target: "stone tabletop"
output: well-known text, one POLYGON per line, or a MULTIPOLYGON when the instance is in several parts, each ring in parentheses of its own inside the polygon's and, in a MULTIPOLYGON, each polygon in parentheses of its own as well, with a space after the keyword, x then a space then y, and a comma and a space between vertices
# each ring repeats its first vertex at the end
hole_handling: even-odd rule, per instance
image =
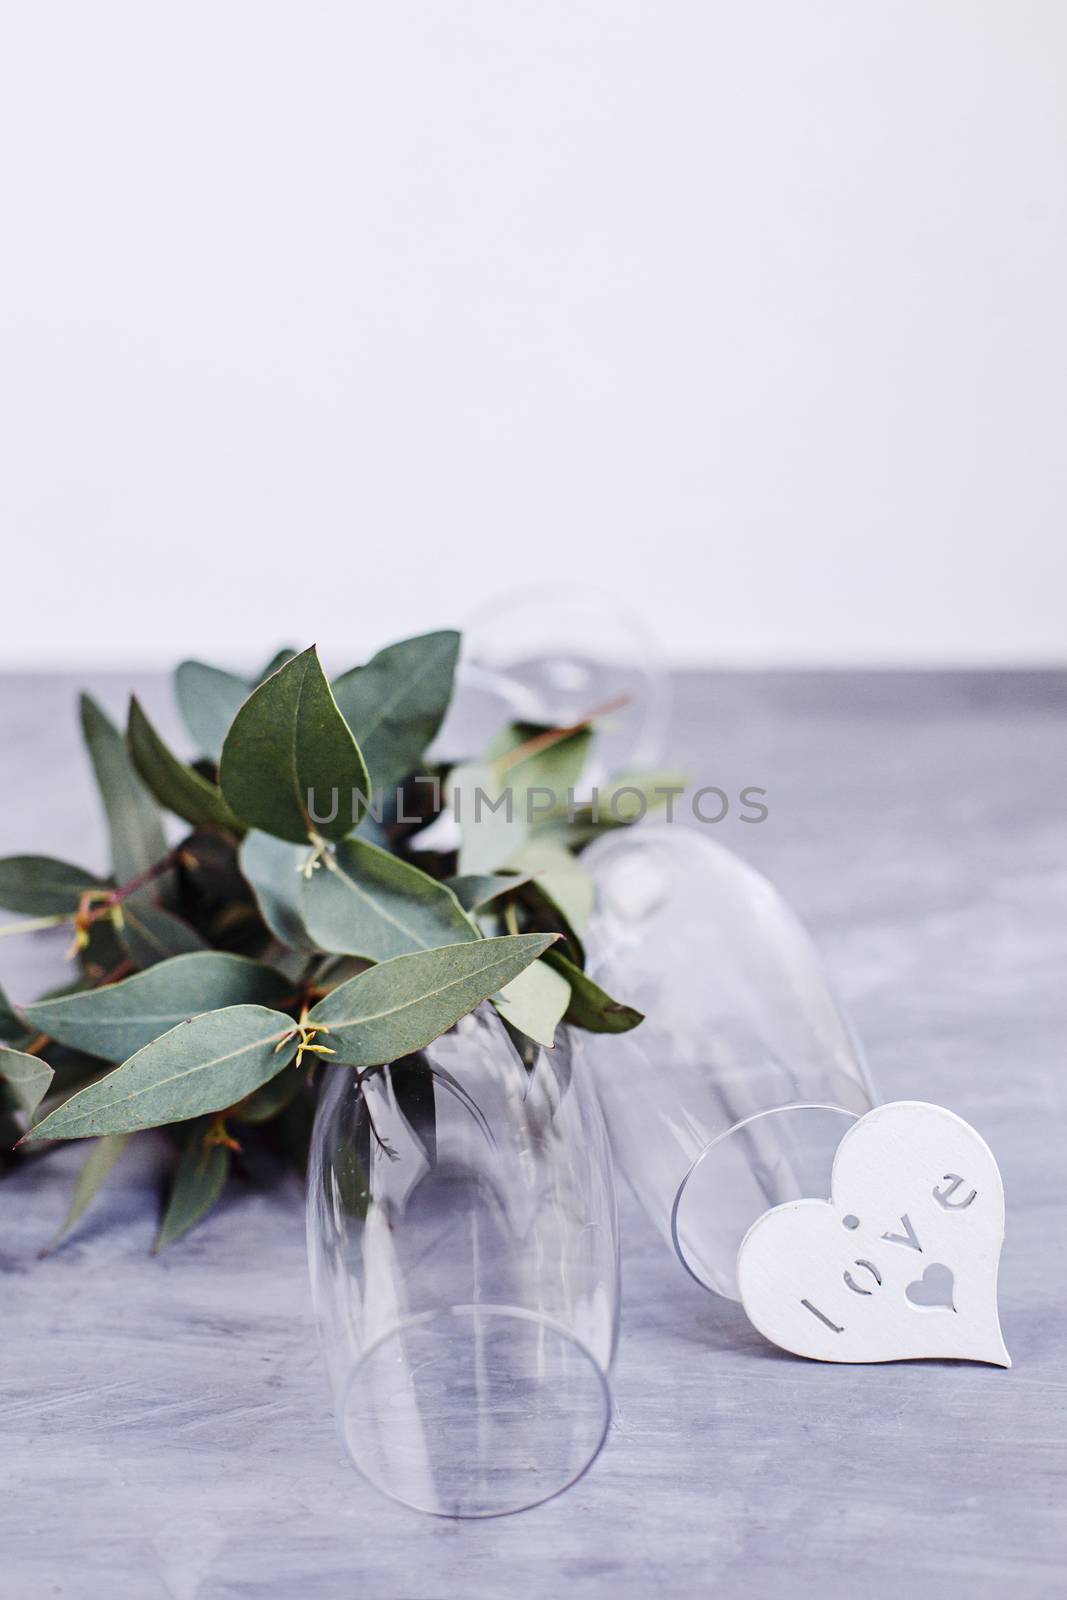
MULTIPOLYGON (((810 926, 865 1045, 881 1097, 940 1100, 975 1124, 999 1157, 1009 1204, 1000 1311, 1014 1370, 934 1363, 847 1368, 805 1363, 766 1346, 736 1307, 703 1292, 680 1270, 624 1193, 623 1312, 612 1427, 603 1455, 577 1487, 545 1506, 507 1519, 463 1524, 420 1517, 377 1496, 348 1466, 336 1441, 309 1314, 300 1190, 239 1188, 183 1244, 151 1257, 162 1153, 152 1137, 136 1141, 78 1231, 50 1258, 35 1259, 63 1216, 79 1149, 60 1149, 0 1184, 0 1597, 146 1600, 313 1600, 329 1596, 408 1600, 715 1595, 760 1600, 1030 1599, 1064 1592, 1067 1559, 1067 673, 687 674, 677 680, 671 763, 731 794, 755 784, 767 790, 768 820, 746 826, 735 809, 712 833, 770 874, 810 926)), ((77 740, 72 677, 0 678, 1 852, 47 851, 103 867, 103 836, 77 740)), ((37 936, 0 939, 0 981, 20 1001, 58 979, 63 941, 37 936)), ((145 675, 135 685, 165 733, 175 729, 167 684, 145 675)), ((88 674, 84 683, 119 713, 126 681, 88 674)))

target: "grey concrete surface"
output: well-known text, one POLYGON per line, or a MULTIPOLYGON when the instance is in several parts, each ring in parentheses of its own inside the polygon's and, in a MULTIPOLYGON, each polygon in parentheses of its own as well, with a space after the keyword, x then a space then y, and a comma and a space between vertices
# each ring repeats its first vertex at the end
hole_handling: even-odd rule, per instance
MULTIPOLYGON (((61 1150, 0 1185, 0 1597, 171 1600, 375 1596, 375 1600, 708 1595, 764 1600, 1032 1598, 1065 1592, 1067 1558, 1067 674, 703 675, 679 679, 671 753, 702 783, 768 789, 769 820, 755 827, 728 817, 715 833, 772 875, 809 923, 865 1043, 882 1096, 939 1099, 976 1124, 1000 1158, 1009 1204, 1000 1305, 1013 1371, 935 1363, 856 1368, 809 1365, 765 1346, 738 1309, 703 1293, 676 1265, 624 1194, 624 1307, 612 1429, 601 1459, 571 1492, 532 1512, 479 1525, 428 1520, 377 1497, 347 1465, 335 1440, 309 1314, 299 1191, 239 1189, 183 1246, 151 1258, 161 1153, 149 1137, 128 1154, 82 1228, 50 1259, 35 1258, 61 1218, 79 1151, 61 1150)), ((0 679, 1 851, 49 850, 102 867, 102 836, 77 743, 70 678, 0 679)), ((52 982, 63 961, 54 938, 0 939, 0 978, 18 1000, 52 982)), ((166 684, 151 677, 138 684, 164 729, 174 725, 166 684)), ((92 686, 118 711, 123 684, 98 677, 92 686)))

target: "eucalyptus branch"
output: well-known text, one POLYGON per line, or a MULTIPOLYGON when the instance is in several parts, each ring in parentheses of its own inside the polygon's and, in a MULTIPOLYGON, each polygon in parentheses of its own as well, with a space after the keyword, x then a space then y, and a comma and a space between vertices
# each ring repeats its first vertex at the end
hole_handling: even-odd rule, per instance
MULTIPOLYGON (((572 859, 565 873, 542 872, 536 905, 513 899, 512 838, 478 873, 457 866, 454 838, 441 845, 384 828, 355 833, 345 805, 309 830, 308 795, 318 787, 343 796, 394 791, 422 772, 449 705, 461 640, 449 629, 391 646, 330 682, 314 649, 281 653, 249 679, 185 661, 174 677, 178 704, 199 759, 191 764, 170 750, 135 700, 124 731, 88 696, 81 697, 81 725, 111 844, 109 879, 66 861, 30 853, 0 859, 0 906, 22 920, 0 926, 3 935, 72 925, 78 982, 19 1006, 0 993, 0 1033, 25 1080, 41 1088, 25 1138, 29 1153, 93 1132, 67 1224, 76 1222, 132 1134, 156 1125, 177 1130, 180 1150, 156 1248, 176 1240, 216 1203, 241 1144, 251 1159, 263 1138, 303 1170, 320 1062, 341 1060, 365 1106, 372 1144, 391 1162, 402 1158, 388 1141, 369 1081, 386 1068, 355 1063, 420 1060, 442 1092, 458 1097, 476 1121, 481 1115, 460 1080, 424 1055, 433 1041, 531 967, 551 946, 567 916, 553 899, 556 876, 563 895, 582 868, 572 859), (186 844, 169 849, 162 811, 181 818, 192 831, 186 844), (478 912, 492 904, 505 932, 482 938, 478 912), (171 873, 166 894, 142 893, 171 873)), ((628 703, 620 695, 564 727, 505 730, 504 742, 521 741, 495 763, 502 773, 522 763, 524 783, 549 774, 578 783, 593 722, 628 703)), ((559 987, 519 985, 507 1023, 519 1037, 547 1037, 559 1022, 559 987)), ((621 1008, 570 962, 562 964, 581 981, 581 1026, 617 1031, 621 1008)), ((432 1132, 438 1110, 419 1073, 393 1083, 401 1110, 413 1106, 432 1132)), ((564 855, 585 843, 594 822, 556 831, 554 849, 564 855)), ((483 749, 470 752, 471 764, 493 762, 483 749)))
POLYGON ((163 857, 116 888, 101 890, 90 889, 85 892, 74 918, 76 925, 86 926, 109 915, 111 911, 141 889, 162 877, 179 865, 195 870, 198 865, 196 858, 186 849, 179 846, 170 851, 163 857))

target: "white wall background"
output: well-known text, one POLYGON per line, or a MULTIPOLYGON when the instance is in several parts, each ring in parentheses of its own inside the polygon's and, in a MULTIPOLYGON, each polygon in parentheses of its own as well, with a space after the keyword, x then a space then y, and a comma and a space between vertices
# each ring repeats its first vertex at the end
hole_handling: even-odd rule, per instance
POLYGON ((278 640, 318 640, 338 663, 398 635, 463 617, 480 600, 529 581, 600 582, 643 609, 677 659, 804 663, 1038 661, 1067 657, 1067 186, 1067 5, 1057 0, 288 0, 8 0, 0 11, 2 511, 5 545, 0 664, 163 661, 191 652, 254 662, 278 640))

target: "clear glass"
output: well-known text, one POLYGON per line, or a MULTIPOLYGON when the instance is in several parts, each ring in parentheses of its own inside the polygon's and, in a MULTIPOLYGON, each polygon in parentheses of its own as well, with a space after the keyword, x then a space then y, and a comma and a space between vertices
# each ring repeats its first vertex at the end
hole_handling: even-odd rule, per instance
POLYGON ((308 1173, 307 1226, 312 1293, 342 1438, 363 1475, 391 1497, 422 1511, 451 1517, 482 1517, 520 1510, 555 1495, 582 1475, 602 1446, 610 1414, 609 1372, 615 1345, 618 1309, 618 1234, 610 1151, 596 1096, 583 1074, 572 1074, 569 1034, 527 1069, 496 1013, 485 1005, 420 1054, 363 1075, 333 1065, 319 1102, 308 1173))
POLYGON ((463 645, 455 697, 435 753, 451 760, 481 754, 506 722, 519 720, 565 727, 608 705, 614 707, 598 719, 598 736, 590 784, 611 773, 630 772, 659 765, 664 753, 670 705, 669 682, 656 641, 643 623, 620 608, 609 596, 590 590, 549 587, 503 596, 472 614, 463 628, 463 645))
POLYGON ((729 1298, 739 1299, 735 1270, 737 1250, 750 1224, 768 1208, 791 1198, 829 1196, 833 1153, 847 1127, 876 1103, 858 1042, 831 994, 810 937, 773 885, 734 854, 691 828, 666 824, 631 828, 601 837, 581 857, 595 878, 596 910, 586 940, 590 971, 609 992, 644 1011, 647 1020, 629 1034, 580 1036, 581 1064, 592 1069, 616 1160, 652 1220, 699 1283, 729 1298))

